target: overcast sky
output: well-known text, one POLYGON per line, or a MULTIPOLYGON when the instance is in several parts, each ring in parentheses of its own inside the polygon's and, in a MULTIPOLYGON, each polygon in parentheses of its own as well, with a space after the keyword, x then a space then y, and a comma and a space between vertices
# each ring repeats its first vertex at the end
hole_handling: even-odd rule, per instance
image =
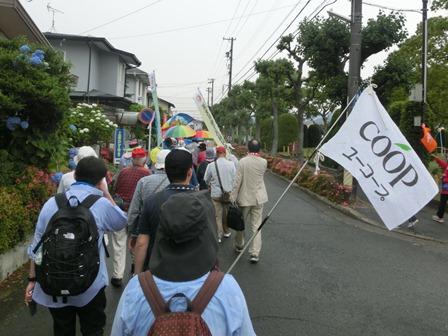
MULTIPOLYGON (((253 65, 253 61, 262 55, 301 10, 303 11, 287 31, 292 32, 296 29, 299 21, 311 16, 324 5, 335 0, 310 0, 308 5, 304 8, 308 1, 280 0, 106 0, 52 0, 49 5, 63 12, 55 15, 55 28, 58 33, 89 35, 107 38, 115 47, 135 54, 142 62, 141 68, 148 72, 155 70, 157 79, 159 96, 174 103, 179 111, 196 110, 192 97, 197 87, 201 88, 205 96, 208 78, 215 78, 215 102, 222 96, 223 88, 228 82, 225 52, 229 50, 230 43, 221 38, 235 36, 233 81, 243 80, 242 75, 253 65)), ((21 2, 40 29, 45 32, 50 31, 52 16, 47 9, 48 0, 21 0, 21 2)), ((421 8, 422 0, 371 0, 367 2, 396 8, 417 9, 421 8)), ((328 10, 350 16, 350 0, 338 0, 321 11, 321 15, 326 16, 328 10)), ((371 75, 374 66, 382 63, 386 56, 386 52, 371 57, 362 71, 362 77, 371 75)), ((419 13, 405 12, 408 33, 413 34, 421 17, 419 13)), ((377 15, 380 9, 363 4, 363 23, 377 15)), ((265 57, 271 56, 276 50, 274 46, 267 53, 265 57)), ((430 16, 447 12, 433 13, 429 12, 430 16)))

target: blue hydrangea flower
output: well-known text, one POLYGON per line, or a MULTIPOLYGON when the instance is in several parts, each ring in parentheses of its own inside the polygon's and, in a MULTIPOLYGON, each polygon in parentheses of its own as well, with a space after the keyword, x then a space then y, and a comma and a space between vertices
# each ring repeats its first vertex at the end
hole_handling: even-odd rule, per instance
POLYGON ((42 61, 40 57, 36 55, 35 55, 31 57, 30 56, 29 62, 33 65, 38 65, 42 64, 42 61))
POLYGON ((6 126, 10 131, 14 131, 18 125, 19 125, 21 121, 19 117, 8 117, 6 121, 6 126))
POLYGON ((74 160, 72 159, 70 159, 68 163, 68 165, 69 169, 74 170, 76 169, 76 164, 74 160))
POLYGON ((31 51, 31 48, 26 44, 25 44, 21 46, 20 47, 19 49, 21 53, 27 53, 31 51))
POLYGON ((77 148, 70 148, 68 152, 69 158, 72 158, 78 154, 78 152, 77 148))
POLYGON ((34 53, 30 56, 33 57, 38 57, 42 62, 44 59, 45 55, 44 51, 43 51, 39 49, 35 50, 34 53))
POLYGON ((54 182, 58 185, 60 182, 63 175, 63 173, 61 172, 58 172, 54 173, 51 177, 51 178, 53 181, 54 182))
POLYGON ((26 121, 22 121, 21 120, 20 125, 22 129, 27 129, 29 127, 29 123, 26 121))
POLYGON ((73 124, 69 125, 70 130, 74 133, 76 133, 77 129, 78 128, 74 125, 73 124))

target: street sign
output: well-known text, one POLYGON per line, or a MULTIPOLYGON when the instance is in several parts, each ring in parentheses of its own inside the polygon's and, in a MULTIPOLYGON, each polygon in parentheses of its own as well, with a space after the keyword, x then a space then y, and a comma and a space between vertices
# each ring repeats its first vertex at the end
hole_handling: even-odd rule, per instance
POLYGON ((152 110, 148 108, 145 108, 141 110, 138 115, 138 119, 139 119, 141 123, 146 124, 146 125, 151 124, 154 119, 155 115, 155 112, 152 110))
POLYGON ((121 158, 124 153, 125 146, 124 141, 125 136, 124 132, 124 128, 116 128, 115 130, 114 143, 114 164, 119 164, 121 158))

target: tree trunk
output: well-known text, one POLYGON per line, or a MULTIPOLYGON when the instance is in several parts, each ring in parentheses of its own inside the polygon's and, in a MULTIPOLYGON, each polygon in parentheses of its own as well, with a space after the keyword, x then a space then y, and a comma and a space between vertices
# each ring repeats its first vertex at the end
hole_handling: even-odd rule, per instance
POLYGON ((257 119, 259 118, 256 118, 256 122, 255 127, 256 127, 255 132, 255 139, 258 139, 256 140, 261 141, 261 122, 257 119))
POLYGON ((298 128, 298 135, 297 142, 298 140, 297 151, 297 159, 301 162, 304 158, 303 148, 304 140, 304 127, 303 112, 300 107, 297 112, 298 128))
POLYGON ((278 146, 279 135, 278 134, 278 108, 276 103, 273 99, 272 104, 273 124, 273 137, 271 153, 272 155, 276 155, 277 154, 278 146))

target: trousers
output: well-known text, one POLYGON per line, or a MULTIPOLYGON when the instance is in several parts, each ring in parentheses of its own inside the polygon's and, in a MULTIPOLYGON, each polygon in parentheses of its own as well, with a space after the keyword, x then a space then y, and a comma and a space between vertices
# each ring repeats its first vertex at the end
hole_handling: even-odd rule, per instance
POLYGON ((439 218, 443 218, 445 211, 446 206, 448 199, 448 195, 444 194, 441 194, 440 199, 439 205, 437 213, 437 215, 439 218))
POLYGON ((76 336, 76 317, 79 317, 82 336, 99 336, 103 335, 106 321, 105 306, 106 308, 106 297, 103 287, 98 293, 87 305, 80 307, 69 306, 61 308, 48 308, 53 318, 53 331, 55 336, 76 336))
POLYGON ((228 209, 228 204, 220 202, 214 199, 212 199, 214 207, 215 207, 215 215, 218 234, 219 239, 220 238, 222 237, 224 233, 226 233, 230 232, 230 230, 227 226, 226 220, 228 209))
MULTIPOLYGON (((262 220, 263 209, 263 205, 258 205, 254 206, 241 207, 244 219, 245 224, 245 228, 248 229, 251 236, 256 232, 261 224, 262 220)), ((261 232, 259 232, 249 247, 249 254, 252 256, 259 256, 261 249, 262 245, 262 241, 261 232)), ((235 246, 239 248, 244 247, 245 237, 245 231, 237 231, 235 237, 235 246)))
POLYGON ((127 232, 125 227, 124 229, 112 233, 112 237, 113 257, 113 269, 112 278, 122 279, 124 275, 125 268, 126 262, 127 237, 127 232))

